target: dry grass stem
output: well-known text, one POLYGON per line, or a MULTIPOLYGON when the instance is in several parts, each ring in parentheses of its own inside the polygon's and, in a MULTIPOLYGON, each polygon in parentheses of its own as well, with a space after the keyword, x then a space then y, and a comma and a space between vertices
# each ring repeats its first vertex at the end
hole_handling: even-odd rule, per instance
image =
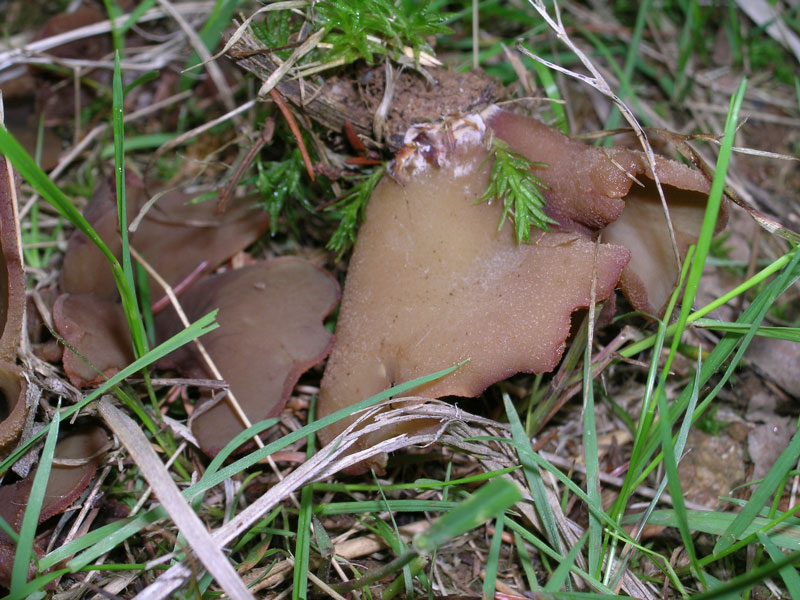
POLYGON ((181 532, 200 560, 214 577, 229 597, 235 600, 250 600, 252 596, 243 582, 231 565, 228 559, 214 542, 205 526, 189 504, 185 501, 169 473, 160 460, 137 423, 117 408, 115 408, 107 396, 100 401, 98 408, 99 414, 125 447, 158 497, 162 505, 181 532))

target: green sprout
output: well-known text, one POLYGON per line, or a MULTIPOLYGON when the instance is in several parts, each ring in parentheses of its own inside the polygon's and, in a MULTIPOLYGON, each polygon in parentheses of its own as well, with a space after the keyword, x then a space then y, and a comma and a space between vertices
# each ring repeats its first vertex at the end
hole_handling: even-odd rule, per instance
POLYGON ((530 171, 534 167, 546 167, 544 163, 532 161, 521 154, 510 149, 507 143, 497 138, 493 138, 491 144, 491 153, 489 158, 495 157, 488 186, 476 203, 489 202, 495 199, 503 201, 503 211, 498 230, 504 225, 506 218, 510 216, 514 224, 517 244, 530 243, 530 228, 534 226, 544 231, 549 231, 548 224, 558 225, 558 222, 549 217, 543 210, 546 201, 541 190, 548 189, 545 183, 530 171))

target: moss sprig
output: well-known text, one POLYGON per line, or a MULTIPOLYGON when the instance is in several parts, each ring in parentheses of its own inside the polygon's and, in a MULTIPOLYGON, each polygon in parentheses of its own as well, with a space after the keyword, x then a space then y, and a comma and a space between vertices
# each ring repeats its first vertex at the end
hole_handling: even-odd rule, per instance
POLYGON ((490 202, 496 199, 503 202, 503 211, 498 230, 504 225, 506 218, 511 218, 514 225, 517 244, 530 243, 530 228, 534 226, 544 231, 549 231, 549 225, 559 224, 543 211, 546 201, 541 191, 548 189, 545 183, 530 170, 535 167, 546 167, 545 163, 532 161, 523 155, 510 149, 507 143, 495 137, 491 141, 491 152, 487 160, 494 159, 488 186, 475 203, 490 202))
POLYGON ((357 184, 349 190, 346 195, 330 207, 330 211, 339 219, 339 224, 328 243, 326 248, 337 253, 338 261, 350 248, 355 243, 358 227, 364 219, 366 207, 373 190, 385 172, 385 165, 377 166, 357 184))

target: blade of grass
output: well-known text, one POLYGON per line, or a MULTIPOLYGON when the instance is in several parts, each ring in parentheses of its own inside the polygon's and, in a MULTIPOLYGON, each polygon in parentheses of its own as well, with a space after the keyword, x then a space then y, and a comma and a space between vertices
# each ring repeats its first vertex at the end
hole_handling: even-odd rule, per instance
POLYGON ((521 466, 514 466, 480 473, 467 477, 443 481, 423 479, 408 483, 388 484, 369 484, 349 483, 345 484, 321 482, 315 484, 315 490, 320 491, 346 492, 369 491, 377 491, 381 489, 385 491, 439 489, 447 490, 448 487, 468 485, 494 478, 518 470, 521 466))
MULTIPOLYGON (((198 35, 200 39, 209 51, 213 51, 217 44, 224 29, 230 25, 232 16, 235 9, 241 0, 217 0, 213 9, 198 35)), ((195 49, 184 66, 179 85, 181 91, 188 89, 194 84, 195 79, 185 72, 192 69, 203 61, 195 49)))
MULTIPOLYGON (((296 540, 294 560, 294 570, 292 594, 293 600, 306 600, 308 596, 308 577, 310 546, 310 537, 312 526, 313 493, 314 489, 313 485, 305 485, 301 491, 300 504, 296 530, 296 540)), ((313 432, 306 437, 306 458, 310 459, 315 451, 316 437, 313 432)), ((315 416, 316 398, 312 398, 308 412, 308 422, 313 423, 315 416)))
MULTIPOLYGON (((6 156, 12 163, 14 167, 29 184, 66 219, 89 238, 105 256, 111 266, 112 272, 122 300, 123 306, 132 307, 136 306, 134 291, 129 285, 123 269, 118 260, 84 217, 67 198, 64 194, 35 162, 14 137, 4 126, 0 125, 0 152, 6 156)), ((131 327, 132 337, 137 332, 137 327, 131 327)), ((126 309, 126 316, 131 313, 131 309, 126 309)))
POLYGON ((121 243, 121 255, 123 275, 128 289, 132 292, 127 302, 123 297, 123 308, 130 329, 134 352, 137 358, 146 353, 148 348, 144 328, 140 314, 135 288, 132 264, 129 246, 127 223, 127 209, 125 183, 124 115, 123 108, 122 76, 120 65, 120 52, 118 47, 115 53, 114 70, 112 80, 112 124, 114 143, 114 157, 117 205, 121 243))
POLYGON ((694 600, 711 600, 722 597, 726 597, 730 594, 739 594, 746 589, 765 580, 788 566, 791 566, 800 562, 800 552, 795 552, 777 561, 771 562, 758 568, 750 570, 711 590, 691 597, 694 600))
MULTIPOLYGON (((756 329, 756 335, 768 338, 785 340, 795 342, 800 342, 800 328, 794 327, 781 327, 761 326, 756 329)), ((749 331, 750 327, 746 324, 735 323, 704 318, 694 321, 695 326, 714 330, 744 335, 749 331)))
MULTIPOLYGON (((560 564, 565 560, 565 557, 556 553, 548 546, 542 543, 540 539, 522 526, 517 523, 512 519, 506 520, 506 526, 516 534, 532 545, 543 554, 548 556, 560 564)), ((577 576, 600 592, 604 598, 613 597, 618 597, 613 591, 591 575, 573 564, 572 570, 577 576)), ((589 597, 595 596, 590 594, 589 597)))
POLYGON ((697 241, 695 254, 688 276, 676 332, 673 339, 671 351, 664 368, 664 372, 669 372, 672 363, 672 359, 677 353, 677 347, 680 341, 681 335, 686 326, 699 285, 714 233, 723 196, 727 171, 737 128, 739 112, 747 86, 747 81, 744 77, 739 85, 737 91, 731 99, 723 137, 700 234, 697 241))
MULTIPOLYGON (((305 426, 245 456, 224 468, 203 477, 200 481, 181 492, 189 500, 259 462, 272 454, 337 421, 392 397, 450 374, 465 363, 461 363, 444 370, 398 385, 350 407, 345 408, 305 426)), ((84 544, 84 536, 52 552, 41 562, 51 565, 55 564, 84 549, 83 553, 70 560, 68 567, 74 571, 92 562, 150 524, 166 516, 162 509, 156 508, 143 513, 119 527, 99 528, 105 532, 99 540, 84 544)), ((261 424, 257 424, 239 436, 253 433, 261 424)))
POLYGON ((452 539, 475 528, 509 508, 522 499, 522 494, 515 484, 505 479, 496 479, 481 487, 466 501, 461 503, 454 509, 435 521, 427 531, 415 535, 412 546, 421 555, 426 556, 452 539))
MULTIPOLYGON (((700 374, 700 385, 704 385, 714 375, 719 372, 724 363, 739 345, 723 374, 715 386, 698 405, 693 415, 693 423, 699 418, 720 391, 725 386, 740 362, 757 328, 778 296, 800 279, 800 253, 794 250, 791 260, 777 278, 773 281, 755 298, 737 321, 749 325, 750 329, 745 336, 726 334, 717 344, 706 359, 700 374)), ((685 409, 691 395, 691 390, 686 388, 670 408, 676 415, 685 409)), ((639 486, 660 461, 660 454, 642 472, 633 485, 639 486)), ((649 440, 644 452, 644 456, 651 456, 659 442, 656 435, 649 440)))
POLYGON ((566 585, 570 573, 573 568, 580 553, 587 539, 588 533, 584 533, 580 540, 572 547, 566 557, 559 564, 547 583, 544 587, 544 592, 557 593, 566 585))
MULTIPOLYGON (((562 546, 555 517, 550 506, 539 469, 529 458, 527 452, 518 452, 517 456, 524 470, 529 489, 534 501, 534 506, 541 519, 550 543, 557 553, 563 552, 562 546)), ((511 429, 513 440, 521 447, 530 448, 530 441, 522 426, 521 422, 508 394, 504 391, 503 398, 506 413, 511 429)))
MULTIPOLYGON (((640 3, 633 31, 629 45, 620 79, 620 84, 617 92, 621 99, 624 101, 631 91, 631 83, 634 69, 640 52, 639 48, 641 43, 645 26, 647 22, 646 17, 651 14, 652 0, 645 0, 640 3)), ((612 130, 619 127, 621 114, 616 108, 613 108, 604 126, 604 130, 612 130)), ((608 138, 609 144, 612 138, 608 138)))
POLYGON ((594 306, 590 306, 588 317, 589 323, 589 341, 585 347, 583 370, 583 435, 584 457, 586 469, 586 477, 587 497, 589 501, 588 552, 588 571, 594 575, 599 576, 601 565, 602 535, 602 525, 600 521, 595 515, 599 512, 603 512, 599 478, 599 462, 597 442, 592 366, 592 345, 594 314, 594 306))
MULTIPOLYGON (((720 559, 730 554, 732 550, 739 549, 756 540, 759 532, 769 534, 772 541, 780 547, 791 550, 800 547, 800 523, 795 519, 789 522, 791 511, 773 520, 762 517, 756 517, 747 527, 736 544, 732 545, 723 552, 705 557, 700 561, 701 565, 705 565, 720 559)), ((694 531, 717 535, 723 534, 737 516, 737 514, 706 511, 686 510, 690 528, 694 531)), ((672 509, 660 509, 652 512, 648 520, 649 524, 671 527, 677 527, 677 520, 672 509)), ((626 515, 623 523, 630 524, 636 522, 642 518, 642 513, 626 515)))
POLYGON ((35 556, 33 546, 36 531, 54 456, 60 422, 60 402, 59 402, 48 433, 31 489, 20 530, 17 547, 14 556, 11 578, 10 595, 20 597, 21 589, 27 581, 31 559, 35 556))
POLYGON ((569 135, 569 128, 562 98, 557 86, 551 70, 544 65, 536 61, 532 61, 532 65, 547 97, 551 100, 550 105, 553 114, 554 122, 554 127, 558 129, 566 135, 569 135))
POLYGON ((519 557, 519 564, 521 564, 527 580, 529 590, 535 594, 539 593, 542 590, 538 583, 535 572, 533 568, 533 560, 520 534, 514 533, 515 544, 519 557))
MULTIPOLYGON (((692 313, 686 323, 693 323, 751 289, 759 285, 767 279, 774 275, 789 264, 797 250, 794 249, 780 257, 749 279, 700 309, 692 313)), ((620 350, 620 355, 626 358, 632 357, 653 346, 656 336, 652 335, 620 350)), ((667 337, 673 336, 677 330, 678 322, 668 325, 666 332, 667 337)))
POLYGON ((791 468, 795 465, 800 457, 800 429, 794 435, 788 445, 780 455, 752 495, 750 499, 715 544, 714 552, 719 553, 735 542, 750 525, 791 468))
POLYGON ((123 13, 123 11, 119 4, 114 0, 103 0, 104 6, 109 17, 109 21, 111 25, 111 30, 114 50, 118 54, 124 50, 124 36, 117 24, 119 18, 123 13))
MULTIPOLYGON (((608 513, 615 521, 619 522, 631 496, 636 489, 632 484, 633 474, 646 462, 641 453, 652 423, 656 404, 653 400, 658 374, 659 359, 661 355, 666 335, 666 323, 670 320, 686 278, 695 247, 693 245, 688 248, 685 261, 682 267, 678 283, 670 298, 663 319, 659 320, 654 346, 648 372, 642 406, 634 435, 634 445, 631 452, 630 465, 618 497, 608 513)), ((606 538, 610 545, 610 551, 603 583, 615 587, 617 582, 610 576, 615 565, 614 556, 617 538, 606 538)), ((617 577, 621 577, 624 569, 621 564, 617 570, 617 577)), ((665 479, 661 486, 662 493, 666 483, 665 479)), ((655 498, 650 505, 655 506, 655 498)), ((627 557, 622 563, 627 565, 627 557)), ((635 534, 633 539, 639 539, 635 534)))
MULTIPOLYGON (((673 442, 672 428, 666 396, 666 376, 662 376, 656 395, 659 412, 661 417, 658 421, 667 483, 673 503, 674 510, 678 521, 678 529, 686 552, 696 577, 707 587, 703 572, 697 561, 697 555, 688 522, 685 503, 677 466, 679 455, 675 456, 679 450, 673 442)), ((691 422, 691 413, 687 413, 685 422, 691 422)))
POLYGON ((500 553, 502 546, 502 536, 504 529, 504 524, 505 520, 502 513, 497 516, 495 523, 495 529, 486 559, 483 588, 482 592, 483 598, 495 598, 495 584, 498 573, 498 568, 500 561, 500 553))
MULTIPOLYGON (((800 575, 795 568, 788 565, 778 570, 785 584, 791 598, 800 598, 800 575)), ((773 562, 778 562, 786 557, 783 553, 767 535, 759 532, 758 535, 759 542, 764 546, 773 562)))
MULTIPOLYGON (((204 334, 216 329, 218 325, 215 321, 217 311, 215 310, 202 318, 132 363, 73 405, 61 411, 61 418, 67 419, 93 401, 97 399, 123 380, 151 364, 183 345, 204 334)), ((10 455, 0 463, 0 476, 4 473, 42 437, 48 434, 53 424, 49 424, 36 433, 10 455)))

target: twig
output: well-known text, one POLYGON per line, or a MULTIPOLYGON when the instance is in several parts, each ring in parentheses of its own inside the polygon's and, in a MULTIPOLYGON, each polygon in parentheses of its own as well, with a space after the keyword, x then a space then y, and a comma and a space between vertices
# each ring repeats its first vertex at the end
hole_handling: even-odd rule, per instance
POLYGON ((297 142, 306 170, 311 180, 315 181, 314 171, 309 154, 303 141, 299 127, 293 115, 287 106, 278 90, 273 87, 269 90, 269 94, 273 99, 286 120, 289 127, 293 135, 297 142))
POLYGON ((260 136, 256 139, 239 164, 227 184, 220 192, 216 212, 224 212, 227 201, 237 186, 244 174, 251 165, 253 161, 262 148, 271 141, 274 131, 275 123, 273 118, 267 118, 260 136))

